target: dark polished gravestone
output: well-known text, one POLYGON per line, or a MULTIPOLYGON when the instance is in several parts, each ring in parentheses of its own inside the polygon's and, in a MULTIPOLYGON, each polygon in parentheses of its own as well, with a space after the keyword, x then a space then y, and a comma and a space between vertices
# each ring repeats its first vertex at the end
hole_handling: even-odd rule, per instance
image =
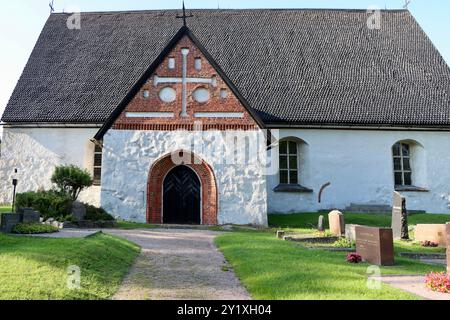
POLYGON ((86 209, 83 203, 78 202, 74 201, 72 205, 72 209, 71 211, 72 215, 76 222, 77 221, 82 221, 85 219, 86 213, 86 209))
POLYGON ((446 226, 446 235, 447 247, 446 251, 447 257, 447 274, 450 275, 450 223, 447 223, 446 226))
POLYGON ((409 235, 407 217, 406 203, 406 199, 402 195, 397 192, 394 192, 393 198, 392 221, 391 225, 393 233, 393 238, 396 239, 409 240, 409 235))
POLYGON ((14 213, 4 213, 0 215, 0 231, 3 232, 7 233, 11 233, 14 226, 22 222, 23 216, 22 214, 14 213))
POLYGON ((39 223, 40 221, 40 213, 31 208, 19 208, 17 213, 22 215, 22 221, 20 222, 27 223, 39 223))
POLYGON ((367 262, 375 265, 386 266, 390 266, 394 265, 394 257, 393 234, 392 229, 388 228, 382 228, 359 226, 355 226, 356 240, 356 252, 361 255, 362 259, 367 262))

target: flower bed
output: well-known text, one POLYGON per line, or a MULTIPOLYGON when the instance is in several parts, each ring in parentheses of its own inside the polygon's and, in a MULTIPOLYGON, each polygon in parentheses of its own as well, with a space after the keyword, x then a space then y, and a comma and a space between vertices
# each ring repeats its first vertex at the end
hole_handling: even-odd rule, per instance
POLYGON ((450 275, 447 274, 443 272, 441 273, 437 273, 431 272, 433 273, 428 274, 426 278, 426 287, 433 291, 439 292, 442 293, 450 293, 450 275))

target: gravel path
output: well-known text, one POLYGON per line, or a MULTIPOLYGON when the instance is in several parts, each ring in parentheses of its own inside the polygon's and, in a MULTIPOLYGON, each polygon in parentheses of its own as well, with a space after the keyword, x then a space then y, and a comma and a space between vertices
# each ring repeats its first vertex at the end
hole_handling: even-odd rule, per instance
POLYGON ((153 229, 151 230, 102 230, 107 233, 123 237, 142 246, 142 252, 116 294, 112 299, 121 300, 183 300, 187 299, 202 300, 246 300, 250 299, 248 292, 243 288, 233 272, 227 264, 221 252, 216 249, 213 240, 219 233, 210 231, 194 230, 173 230, 153 229))

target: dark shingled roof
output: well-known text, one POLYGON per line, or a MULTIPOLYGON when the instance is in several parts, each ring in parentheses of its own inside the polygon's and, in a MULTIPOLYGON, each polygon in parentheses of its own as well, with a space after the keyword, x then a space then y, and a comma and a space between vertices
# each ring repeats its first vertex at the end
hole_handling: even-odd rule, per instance
MULTIPOLYGON (((278 124, 334 124, 444 126, 450 125, 450 70, 434 46, 408 11, 382 11, 382 30, 370 30, 367 26, 368 12, 360 10, 191 10, 195 18, 188 19, 188 27, 230 79, 251 107, 255 109, 265 123, 278 124)), ((3 115, 4 122, 41 122, 104 123, 113 111, 181 27, 183 22, 175 17, 180 11, 142 11, 136 12, 82 13, 81 30, 69 30, 66 26, 67 14, 52 14, 46 24, 3 115)))

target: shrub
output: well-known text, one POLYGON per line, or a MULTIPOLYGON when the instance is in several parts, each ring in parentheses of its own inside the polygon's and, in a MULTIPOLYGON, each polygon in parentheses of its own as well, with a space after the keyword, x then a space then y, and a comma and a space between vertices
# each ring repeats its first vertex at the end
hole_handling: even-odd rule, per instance
POLYGON ((33 234, 52 233, 57 232, 60 230, 54 226, 37 223, 20 223, 13 227, 12 232, 18 234, 33 234))
POLYGON ((63 194, 53 191, 40 191, 36 192, 29 192, 17 194, 16 199, 16 207, 23 207, 32 208, 38 211, 42 215, 44 219, 53 218, 58 220, 63 217, 71 214, 72 201, 67 195, 63 194))
POLYGON ((439 292, 442 293, 450 293, 450 276, 443 272, 441 273, 437 273, 431 272, 433 273, 428 274, 425 281, 426 285, 426 287, 433 291, 439 292))
POLYGON ((355 243, 352 241, 346 238, 340 238, 340 239, 333 243, 333 247, 340 248, 351 248, 355 246, 355 243))
POLYGON ((86 209, 86 215, 85 219, 87 220, 94 221, 110 221, 115 220, 113 216, 109 214, 102 208, 98 208, 94 206, 88 204, 84 204, 84 205, 86 209))
POLYGON ((74 201, 77 199, 81 191, 86 188, 92 186, 93 180, 91 176, 87 171, 72 165, 68 166, 62 166, 56 167, 54 172, 50 180, 58 187, 59 191, 66 194, 74 201))
POLYGON ((315 232, 315 236, 318 237, 326 238, 333 237, 335 236, 330 232, 332 231, 327 230, 325 231, 319 231, 315 232))
POLYGON ((362 257, 357 253, 349 253, 347 256, 347 262, 354 263, 356 264, 362 262, 362 257))

